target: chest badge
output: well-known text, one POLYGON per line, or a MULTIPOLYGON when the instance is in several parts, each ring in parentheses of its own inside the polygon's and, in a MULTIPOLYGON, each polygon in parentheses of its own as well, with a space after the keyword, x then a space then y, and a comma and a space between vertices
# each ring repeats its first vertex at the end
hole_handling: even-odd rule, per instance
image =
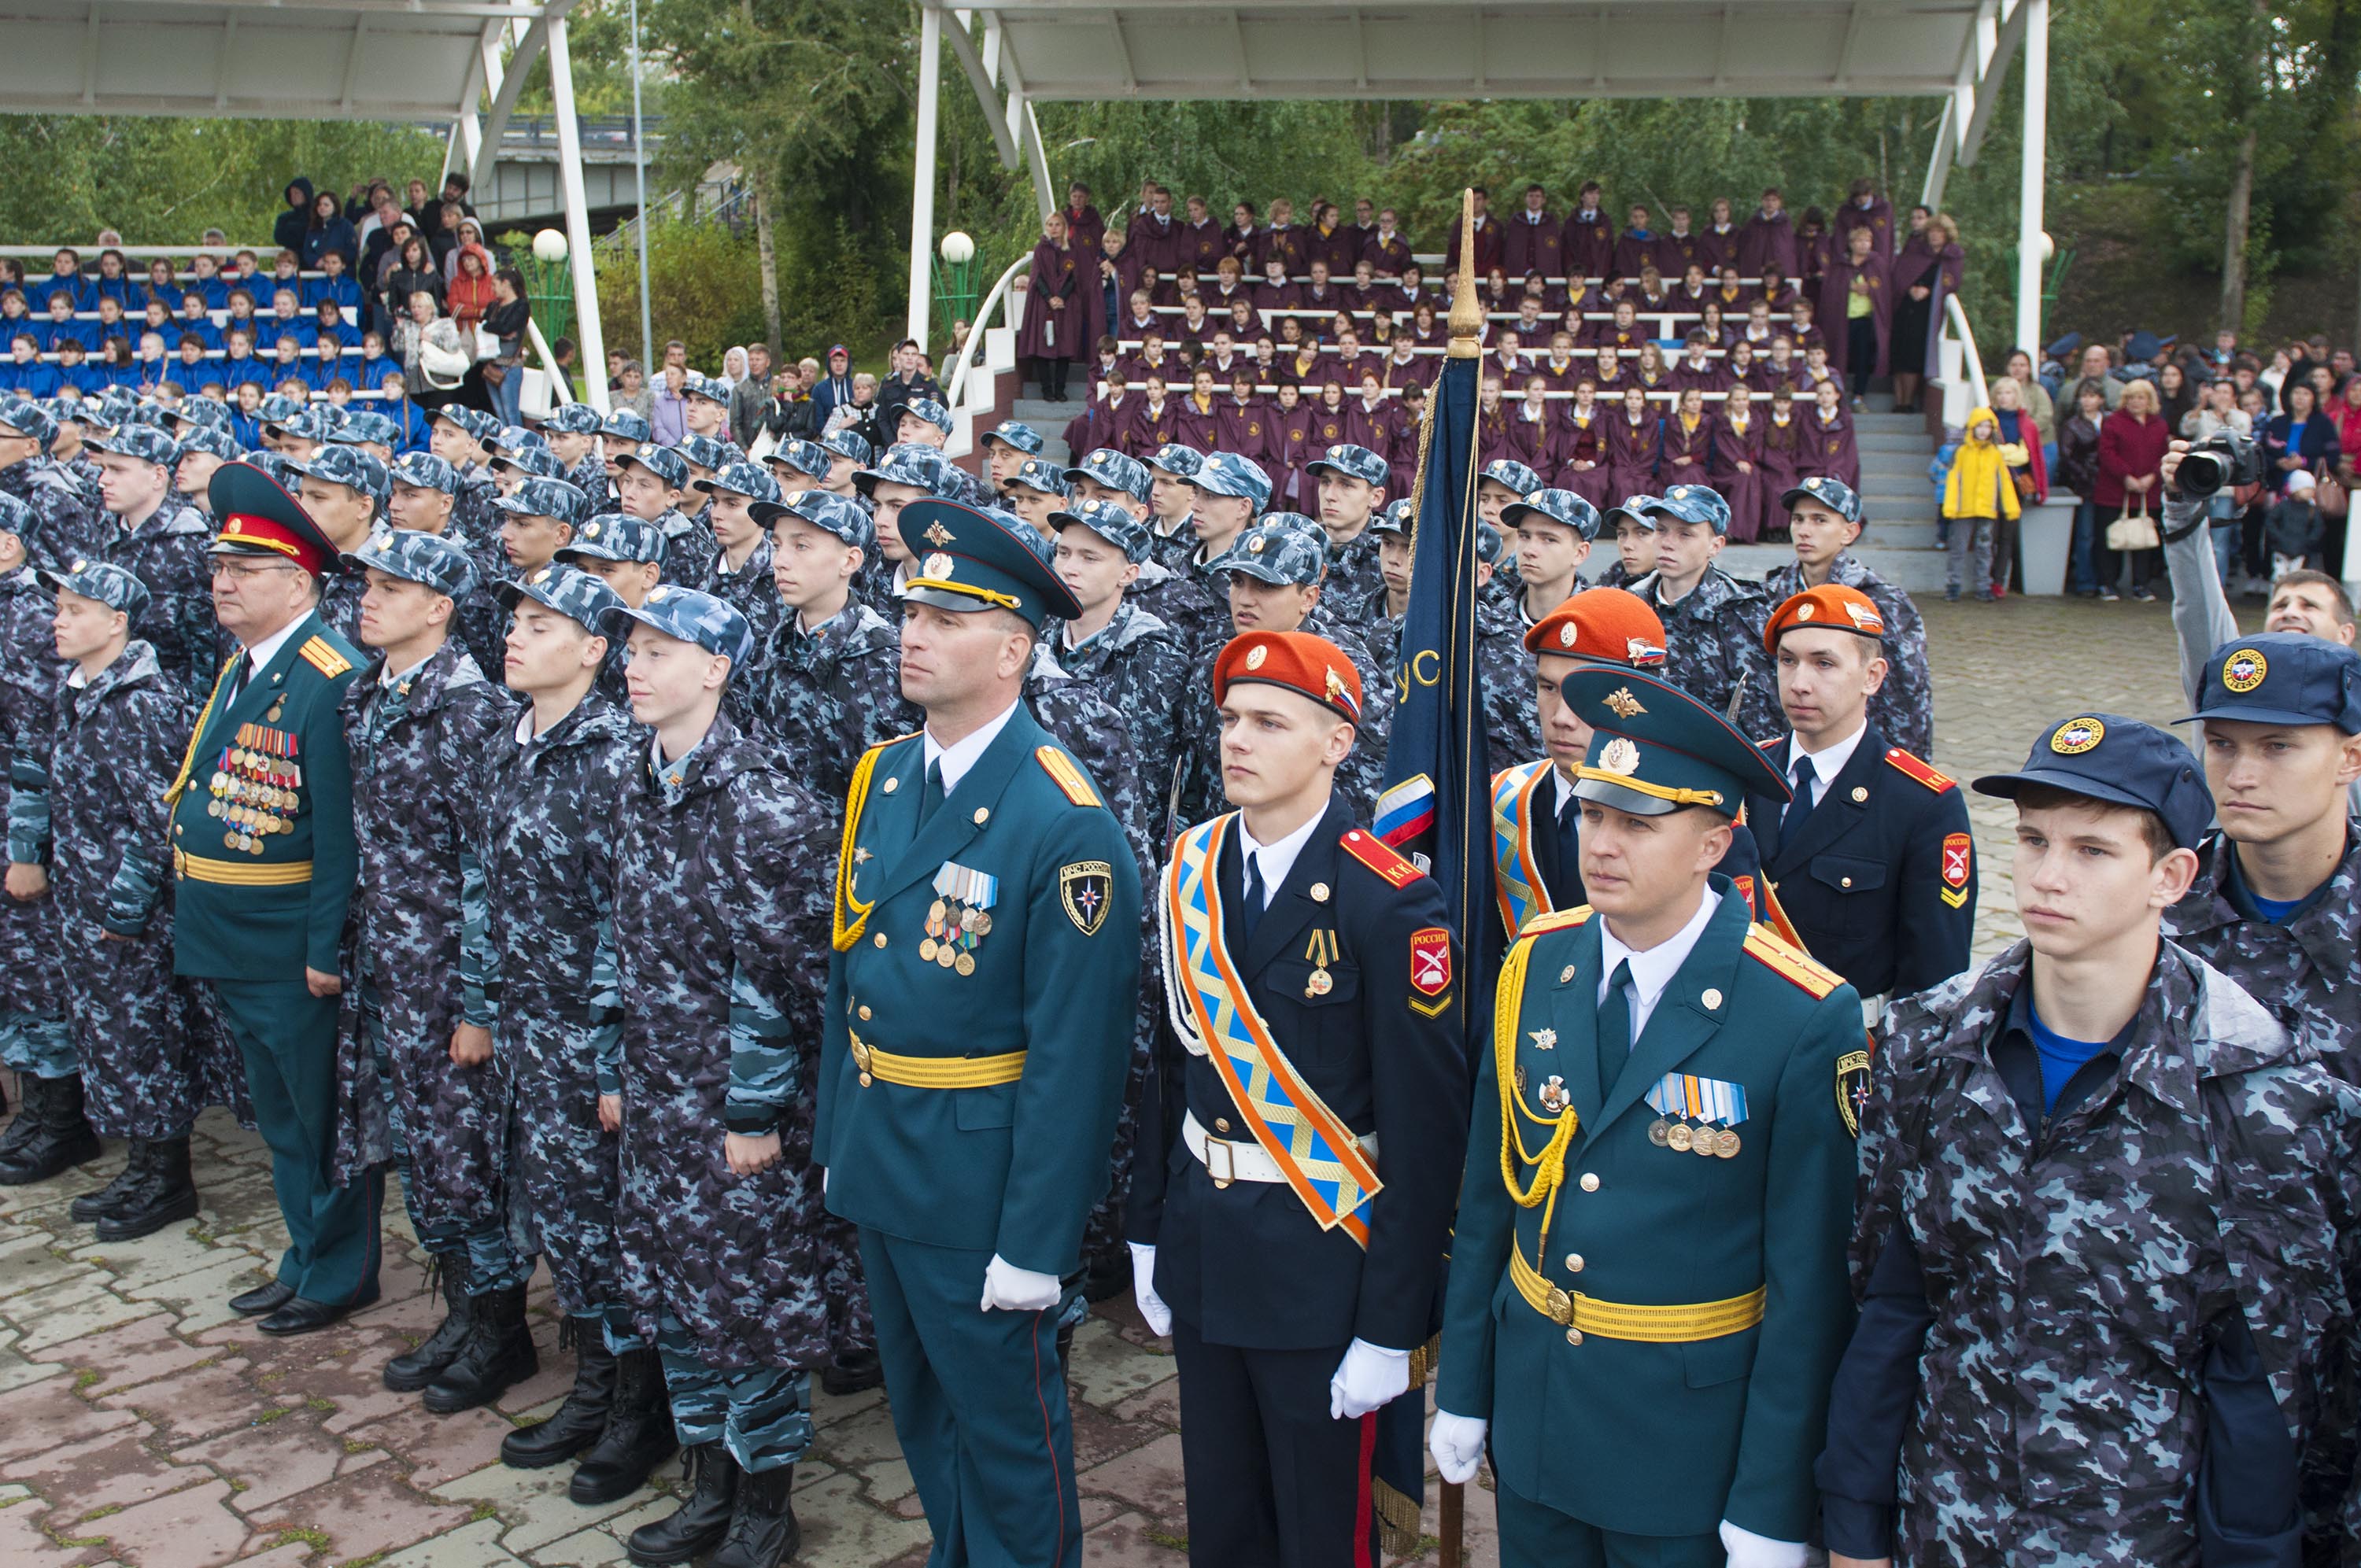
POLYGON ((1557 1044, 1557 1036, 1554 1028, 1546 1027, 1530 1033, 1535 1049, 1542 1051, 1554 1050, 1557 1044))

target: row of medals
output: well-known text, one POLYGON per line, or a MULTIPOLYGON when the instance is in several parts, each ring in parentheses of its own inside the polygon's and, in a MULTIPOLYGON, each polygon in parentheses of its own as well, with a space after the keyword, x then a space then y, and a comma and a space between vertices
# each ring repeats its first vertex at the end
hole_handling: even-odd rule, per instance
POLYGON ((973 950, 993 927, 989 912, 938 897, 930 906, 925 927, 927 935, 919 946, 919 959, 953 970, 963 977, 972 975, 976 968, 973 950))
POLYGON ((1651 1124, 1647 1134, 1654 1146, 1707 1157, 1734 1158, 1742 1146, 1741 1137, 1732 1128, 1706 1125, 1692 1126, 1687 1121, 1674 1121, 1660 1117, 1651 1124))
POLYGON ((263 853, 265 836, 292 831, 291 815, 300 804, 301 766, 291 759, 270 757, 247 748, 232 747, 225 766, 211 774, 208 815, 226 821, 230 826, 224 838, 225 847, 258 856, 263 853))

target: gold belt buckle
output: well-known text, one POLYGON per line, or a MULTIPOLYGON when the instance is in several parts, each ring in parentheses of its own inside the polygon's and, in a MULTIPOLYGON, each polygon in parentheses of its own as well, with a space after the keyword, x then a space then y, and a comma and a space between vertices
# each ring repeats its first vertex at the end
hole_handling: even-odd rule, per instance
POLYGON ((1574 1313, 1574 1303, 1569 1294, 1561 1288, 1551 1286, 1546 1298, 1546 1311, 1551 1320, 1561 1326, 1570 1325, 1574 1313))
POLYGON ((176 846, 173 850, 173 867, 176 880, 185 880, 187 860, 186 851, 176 846))
POLYGON ((859 1073, 859 1082, 863 1088, 873 1084, 871 1070, 872 1060, 870 1048, 857 1035, 848 1030, 851 1052, 859 1073))
POLYGON ((1206 1166, 1217 1190, 1224 1190, 1235 1182, 1235 1159, 1231 1146, 1225 1141, 1209 1135, 1206 1140, 1206 1166), (1215 1172, 1214 1162, 1217 1150, 1224 1168, 1222 1172, 1215 1172))

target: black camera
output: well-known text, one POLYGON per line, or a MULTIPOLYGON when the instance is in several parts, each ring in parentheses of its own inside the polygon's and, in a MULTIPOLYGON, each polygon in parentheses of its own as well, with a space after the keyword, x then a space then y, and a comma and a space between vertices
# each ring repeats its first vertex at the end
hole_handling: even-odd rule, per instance
POLYGON ((2182 456, 2176 474, 2175 487, 2181 495, 2194 499, 2209 498, 2225 489, 2261 482, 2263 475, 2261 452, 2254 441, 2224 429, 2197 444, 2182 456))

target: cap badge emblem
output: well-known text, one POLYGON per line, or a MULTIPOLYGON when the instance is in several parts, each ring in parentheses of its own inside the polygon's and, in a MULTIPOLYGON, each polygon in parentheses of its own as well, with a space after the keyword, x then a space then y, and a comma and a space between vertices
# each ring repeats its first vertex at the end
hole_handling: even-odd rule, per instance
POLYGON ((1882 618, 1872 607, 1864 606, 1847 600, 1844 606, 1857 630, 1883 632, 1882 618))
POLYGON ((1648 711, 1627 687, 1619 687, 1604 699, 1606 705, 1617 717, 1627 719, 1648 711))
POLYGON ((1640 764, 1641 757, 1637 745, 1628 738, 1619 736, 1609 741, 1600 753, 1598 765, 1600 771, 1620 775, 1630 776, 1635 773, 1640 764))
POLYGON ((2223 685, 2233 694, 2244 695, 2256 690, 2267 677, 2268 666, 2264 654, 2251 646, 2235 651, 2224 663, 2222 674, 2223 685))
POLYGON ((1258 670, 1267 660, 1268 649, 1265 646, 1257 645, 1250 650, 1245 659, 1245 667, 1250 671, 1258 670))
POLYGON ((955 535, 939 520, 929 523, 923 535, 926 540, 939 548, 946 547, 954 541, 955 535))
POLYGON ((2091 751, 2102 741, 2105 733, 2105 726, 2099 718, 2085 716, 2070 719, 2060 725, 2051 737, 2050 749, 2060 755, 2078 755, 2091 751))
POLYGON ((923 570, 927 576, 939 579, 950 577, 953 571, 952 558, 946 553, 938 551, 926 556, 922 564, 923 570))
POLYGON ((1249 554, 1261 554, 1270 542, 1267 536, 1259 536, 1249 541, 1247 546, 1249 554))
POLYGON ((1806 601, 1798 607, 1795 617, 1800 620, 1811 620, 1816 617, 1817 608, 1812 602, 1806 601))
POLYGON ((1579 629, 1576 624, 1569 622, 1561 627, 1558 640, 1563 647, 1571 648, 1576 644, 1579 635, 1579 629))

